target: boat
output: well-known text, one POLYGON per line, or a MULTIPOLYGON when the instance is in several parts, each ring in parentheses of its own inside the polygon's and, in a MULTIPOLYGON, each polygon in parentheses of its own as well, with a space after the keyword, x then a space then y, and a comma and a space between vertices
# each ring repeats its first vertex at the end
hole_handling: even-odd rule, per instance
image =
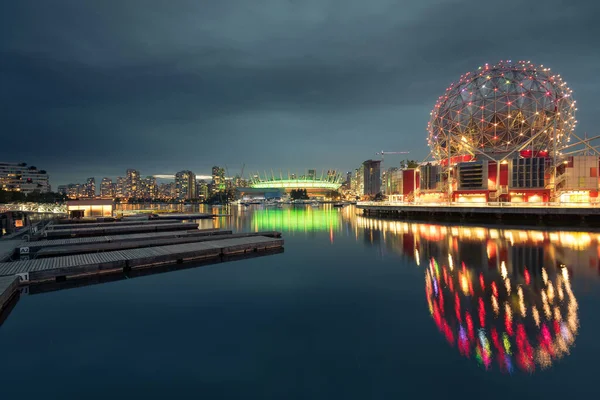
POLYGON ((335 203, 334 202, 333 207, 337 208, 341 208, 347 205, 343 203, 335 203))

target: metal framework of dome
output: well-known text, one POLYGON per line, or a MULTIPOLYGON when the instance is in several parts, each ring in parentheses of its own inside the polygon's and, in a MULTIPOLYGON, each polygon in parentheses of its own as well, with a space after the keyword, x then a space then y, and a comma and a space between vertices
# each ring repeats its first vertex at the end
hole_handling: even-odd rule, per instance
POLYGON ((428 141, 433 157, 439 160, 455 156, 483 154, 506 154, 516 150, 529 149, 536 151, 558 151, 567 144, 576 124, 575 115, 576 108, 571 91, 559 75, 552 75, 549 68, 538 67, 528 61, 502 61, 495 65, 485 65, 473 72, 469 72, 461 76, 458 82, 451 84, 437 102, 431 113, 431 118, 428 124, 428 141), (553 142, 556 136, 556 148, 553 142))

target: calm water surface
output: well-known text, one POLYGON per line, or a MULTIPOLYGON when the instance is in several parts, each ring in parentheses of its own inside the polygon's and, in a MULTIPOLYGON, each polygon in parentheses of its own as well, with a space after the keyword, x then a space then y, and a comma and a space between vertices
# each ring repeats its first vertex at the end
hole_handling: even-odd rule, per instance
POLYGON ((450 226, 381 220, 356 216, 354 208, 335 209, 330 207, 233 208, 208 210, 232 216, 200 222, 202 227, 232 228, 236 231, 281 230, 286 240, 284 253, 280 254, 23 297, 0 329, 2 399, 169 399, 173 398, 244 399, 346 399, 447 398, 482 397, 486 399, 596 397, 597 368, 600 355, 600 250, 598 233, 450 226))

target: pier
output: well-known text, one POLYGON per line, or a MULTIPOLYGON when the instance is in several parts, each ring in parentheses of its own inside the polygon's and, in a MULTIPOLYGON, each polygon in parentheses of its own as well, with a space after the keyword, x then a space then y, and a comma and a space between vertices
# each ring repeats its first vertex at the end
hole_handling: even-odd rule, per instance
POLYGON ((162 223, 151 223, 128 225, 119 225, 114 223, 108 222, 101 226, 93 227, 82 226, 80 227, 73 227, 65 229, 45 229, 41 234, 46 238, 65 238, 91 236, 133 233, 169 231, 188 230, 198 228, 198 224, 189 222, 187 223, 162 223))
POLYGON ((207 242, 200 242, 180 244, 95 253, 91 253, 22 261, 0 263, 0 276, 19 276, 21 283, 36 282, 48 280, 63 280, 70 277, 108 272, 119 272, 131 269, 171 263, 180 263, 193 260, 241 253, 261 251, 283 247, 283 239, 260 236, 250 236, 239 238, 224 239, 207 242))
POLYGON ((600 207, 564 205, 549 203, 542 203, 538 205, 524 205, 517 203, 493 203, 471 204, 443 203, 419 204, 410 204, 394 202, 360 202, 355 206, 362 211, 364 215, 401 219, 416 220, 425 220, 471 222, 501 223, 508 222, 517 222, 521 224, 575 226, 600 223, 600 207))
POLYGON ((145 220, 145 221, 77 223, 69 224, 51 223, 35 234, 22 240, 0 240, 0 313, 5 317, 12 307, 15 295, 23 291, 29 293, 31 287, 35 286, 84 280, 103 281, 114 279, 98 277, 115 276, 142 275, 157 268, 161 271, 179 269, 181 265, 190 261, 197 263, 210 263, 227 261, 261 253, 265 255, 283 251, 284 242, 279 231, 233 233, 231 230, 211 229, 198 230, 198 223, 175 222, 170 220, 160 221, 145 220))
POLYGON ((5 307, 12 299, 18 291, 19 287, 19 278, 15 276, 0 276, 0 314, 4 313, 5 307))

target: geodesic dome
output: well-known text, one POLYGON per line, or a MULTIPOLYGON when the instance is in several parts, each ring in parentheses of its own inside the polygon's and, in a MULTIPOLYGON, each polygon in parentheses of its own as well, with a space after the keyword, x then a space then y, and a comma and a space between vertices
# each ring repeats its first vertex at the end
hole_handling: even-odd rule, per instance
POLYGON ((506 153, 524 146, 528 149, 536 151, 553 150, 553 138, 556 133, 558 150, 566 144, 576 124, 575 115, 575 102, 572 98, 572 92, 561 79, 560 75, 552 75, 549 68, 537 67, 529 62, 521 61, 514 63, 510 61, 502 61, 495 65, 485 65, 473 72, 469 72, 461 76, 458 82, 451 84, 437 102, 431 113, 431 118, 428 124, 428 143, 435 158, 439 160, 448 158, 448 147, 451 157, 467 155, 474 155, 479 152, 492 153, 506 153))

